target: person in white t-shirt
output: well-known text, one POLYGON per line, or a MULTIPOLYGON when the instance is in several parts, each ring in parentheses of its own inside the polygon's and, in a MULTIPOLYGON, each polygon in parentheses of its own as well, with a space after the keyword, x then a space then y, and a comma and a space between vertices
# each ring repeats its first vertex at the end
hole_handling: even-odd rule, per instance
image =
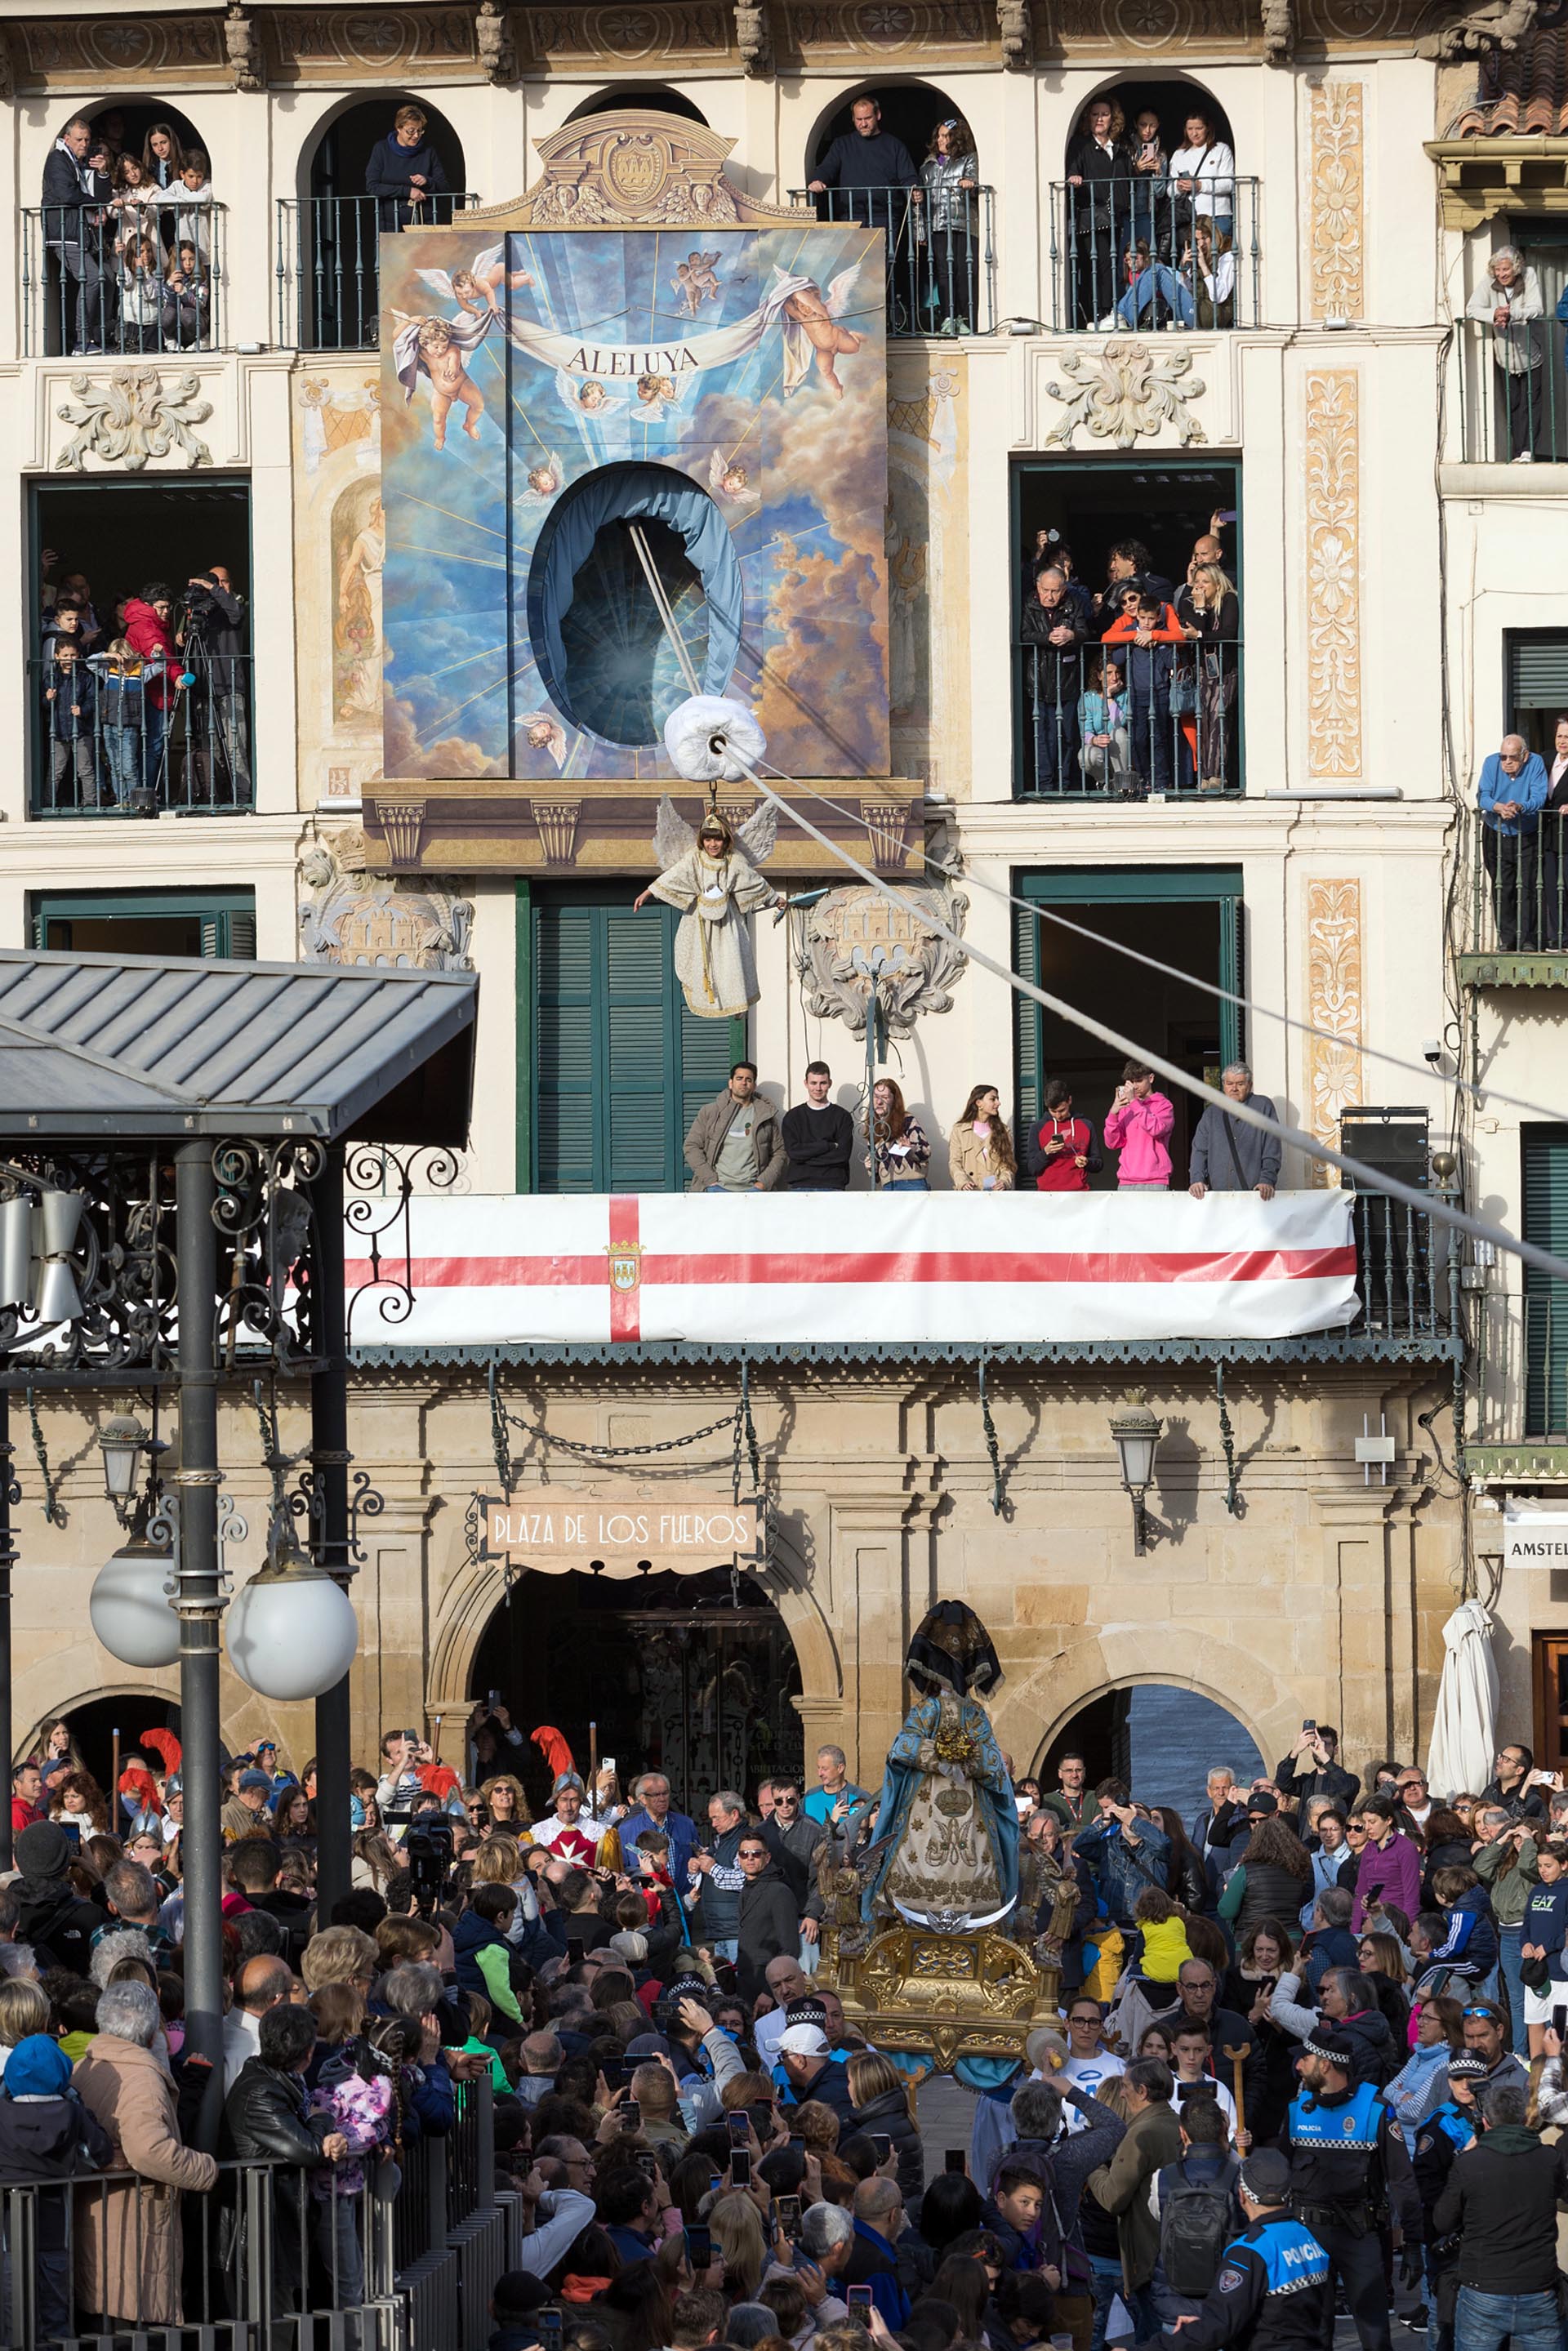
POLYGON ((1208 2032, 1201 2027, 1194 2026, 1176 2031, 1172 2041, 1175 2064, 1175 2103, 1178 2115, 1187 2096, 1212 2095, 1218 2102, 1232 2136, 1236 2127, 1236 2111, 1232 2091, 1209 2072, 1212 2051, 1208 2032))
POLYGON ((1058 2080, 1092 2097, 1102 2084, 1125 2071, 1124 2060, 1103 2046, 1102 2013, 1098 2003, 1085 1994, 1075 1997, 1068 2013, 1069 2055, 1058 2080))

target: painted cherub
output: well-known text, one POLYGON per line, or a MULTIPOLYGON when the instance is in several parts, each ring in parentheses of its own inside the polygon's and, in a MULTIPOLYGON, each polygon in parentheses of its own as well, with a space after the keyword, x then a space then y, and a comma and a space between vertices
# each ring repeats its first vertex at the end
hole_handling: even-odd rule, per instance
POLYGON ((535 283, 528 271, 506 272, 504 244, 481 250, 468 267, 451 274, 442 270, 419 270, 415 274, 433 292, 459 305, 456 318, 417 317, 394 309, 392 316, 399 324, 393 343, 394 365, 411 402, 421 372, 431 382, 434 447, 444 447, 447 420, 454 403, 465 407, 464 433, 476 440, 485 398, 467 372, 467 358, 484 340, 493 325, 507 323, 495 298, 502 281, 514 289, 535 283))
POLYGON ((560 459, 553 453, 546 453, 528 472, 526 478, 527 493, 533 497, 547 501, 557 496, 563 486, 564 475, 560 459))
POLYGON ((687 316, 696 317, 704 299, 720 300, 721 289, 715 266, 719 256, 717 250, 711 252, 692 252, 685 262, 678 265, 675 277, 671 282, 673 288, 683 298, 687 316))
MULTIPOLYGON (((814 283, 797 285, 781 306, 780 314, 785 323, 787 365, 785 392, 799 389, 814 364, 820 378, 837 399, 843 399, 845 388, 833 365, 837 356, 858 353, 864 338, 839 323, 860 270, 858 262, 831 281, 825 298, 814 283)), ((783 281, 785 274, 776 266, 776 277, 783 281)))
POLYGON ((559 772, 564 768, 567 753, 567 737, 561 724, 549 713, 537 712, 523 714, 518 723, 528 747, 532 749, 548 751, 559 772))
POLYGON ((565 368, 558 368, 554 373, 558 394, 580 426, 586 418, 600 418, 607 422, 611 412, 625 404, 626 393, 612 388, 597 377, 579 375, 565 368))
POLYGON ((759 493, 751 485, 746 463, 734 457, 727 458, 722 452, 716 449, 710 454, 709 473, 709 487, 715 496, 736 505, 750 504, 757 500, 759 493))
POLYGON ((674 378, 661 374, 644 374, 636 381, 636 401, 647 414, 661 415, 679 402, 680 393, 674 378))
POLYGON ((504 243, 479 251, 469 266, 452 273, 438 269, 421 269, 414 272, 420 280, 441 298, 456 301, 462 309, 475 317, 485 315, 492 321, 502 317, 496 297, 503 279, 510 289, 531 287, 536 281, 527 270, 506 271, 504 243))

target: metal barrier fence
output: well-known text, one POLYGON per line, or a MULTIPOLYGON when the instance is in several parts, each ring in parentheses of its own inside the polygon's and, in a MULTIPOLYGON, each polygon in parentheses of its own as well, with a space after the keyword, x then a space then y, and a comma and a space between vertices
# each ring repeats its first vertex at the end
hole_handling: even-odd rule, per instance
POLYGON ((457 214, 481 202, 476 193, 457 192, 428 198, 414 215, 408 205, 371 196, 278 200, 276 267, 278 342, 285 347, 314 350, 374 349, 379 341, 379 237, 413 226, 449 225, 457 214))
POLYGON ((1129 643, 1062 648, 1033 642, 1015 645, 1015 699, 1021 727, 1015 797, 1145 799, 1152 793, 1195 799, 1235 796, 1242 789, 1241 688, 1242 646, 1232 643, 1138 646, 1129 643), (1113 664, 1121 674, 1114 692, 1104 691, 1104 667, 1113 664))
POLYGON ((1460 896, 1468 915, 1468 948, 1475 953, 1568 952, 1568 812, 1549 809, 1533 817, 1516 820, 1522 829, 1513 833, 1484 821, 1477 810, 1466 812, 1461 850, 1463 882, 1460 896))
POLYGON ((1466 319, 1456 336, 1460 373, 1460 406, 1464 460, 1470 463, 1568 462, 1568 361, 1565 358, 1565 328, 1550 318, 1498 328, 1489 321, 1466 319))
MULTIPOLYGON (((790 204, 824 222, 855 222, 885 230, 885 308, 889 333, 895 337, 988 335, 996 327, 995 190, 978 185, 971 192, 956 192, 936 210, 925 190, 887 187, 790 190, 790 204)), ((850 327, 869 298, 863 286, 857 283, 843 318, 850 327)))
POLYGON ((478 2351, 490 2332, 489 2304, 497 2277, 517 2261, 523 2239, 520 2199, 494 2192, 492 2087, 483 2080, 457 2086, 457 2122, 450 2138, 414 2141, 391 2174, 371 2165, 350 2193, 325 2192, 329 2178, 279 2162, 223 2163, 213 2190, 175 2192, 126 2170, 0 2186, 0 2341, 11 2351, 116 2351, 129 2335, 139 2351, 478 2351))
POLYGON ((34 817, 152 817, 163 812, 205 813, 247 811, 255 805, 252 742, 252 656, 176 654, 173 667, 133 674, 110 667, 106 654, 74 659, 68 666, 51 657, 28 662, 28 690, 36 730, 29 813, 34 817))
POLYGON ((1247 177, 1184 193, 1166 179, 1056 181, 1050 188, 1050 251, 1053 331, 1100 329, 1149 331, 1166 327, 1218 330, 1261 324, 1259 180, 1247 177))
POLYGON ((97 208, 37 207, 22 211, 22 342, 24 357, 51 357, 104 353, 124 356, 222 350, 226 339, 226 207, 214 204, 194 204, 182 186, 162 193, 158 202, 132 209, 128 197, 97 208))

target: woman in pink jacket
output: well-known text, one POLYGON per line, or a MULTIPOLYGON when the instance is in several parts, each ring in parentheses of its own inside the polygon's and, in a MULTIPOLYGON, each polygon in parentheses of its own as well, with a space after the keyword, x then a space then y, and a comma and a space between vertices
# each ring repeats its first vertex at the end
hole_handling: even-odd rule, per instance
POLYGON ((1396 1807, 1392 1799, 1379 1796, 1367 1799, 1356 1808, 1356 1815, 1364 1820, 1368 1834, 1357 1872, 1351 1931, 1359 1936, 1368 1911, 1381 1903, 1391 1903, 1411 1919, 1420 1907, 1421 1856, 1417 1846, 1396 1828, 1396 1807))
POLYGON ((1113 1105, 1104 1121, 1103 1134, 1106 1144, 1119 1153, 1118 1189, 1167 1189, 1173 1166, 1166 1143, 1174 1126, 1174 1106, 1168 1098, 1155 1090, 1154 1071, 1134 1061, 1126 1061, 1113 1105))

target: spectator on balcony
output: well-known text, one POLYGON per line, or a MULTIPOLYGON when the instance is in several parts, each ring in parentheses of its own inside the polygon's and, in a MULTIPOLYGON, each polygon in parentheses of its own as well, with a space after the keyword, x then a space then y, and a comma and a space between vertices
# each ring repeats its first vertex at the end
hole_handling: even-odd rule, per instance
POLYGON ((685 1137, 685 1156, 693 1172, 693 1191, 744 1193, 776 1189, 783 1178, 788 1161, 777 1115, 770 1102, 757 1093, 757 1065, 742 1060, 733 1066, 727 1090, 697 1113, 685 1137))
POLYGON ((1218 227, 1211 220, 1199 215, 1194 225, 1194 244, 1183 254, 1183 274, 1192 287, 1197 326, 1203 329, 1229 329, 1235 322, 1236 265, 1229 229, 1218 227))
POLYGON ((189 239, 182 238, 170 256, 162 292, 162 330, 165 349, 188 350, 199 348, 205 341, 210 313, 210 283, 197 246, 189 239))
POLYGON ((1173 670, 1173 647, 1186 641, 1173 607, 1146 584, 1128 583, 1121 590, 1121 614, 1104 632, 1105 643, 1124 645, 1131 709, 1132 752, 1136 773, 1145 789, 1169 790, 1173 776, 1170 695, 1173 670))
POLYGON ((1511 462, 1532 462, 1545 421, 1542 365, 1545 345, 1545 332, 1535 325, 1543 316, 1540 282, 1534 266, 1527 266, 1519 247, 1507 244, 1490 255, 1487 279, 1467 304, 1467 318, 1491 321, 1493 359, 1506 389, 1511 462))
POLYGON ((1113 305, 1117 292, 1115 257, 1124 248, 1134 204, 1134 164, 1124 142, 1124 119, 1113 101, 1103 96, 1088 102, 1067 153, 1067 241, 1072 272, 1075 323, 1109 329, 1117 323, 1113 305))
POLYGON ((169 189, 178 182, 183 164, 183 151, 179 136, 171 123, 164 121, 152 125, 144 140, 141 160, 144 174, 149 184, 157 189, 169 189))
POLYGON ((110 791, 118 806, 132 807, 145 790, 146 778, 143 764, 144 715, 149 682, 162 665, 145 664, 122 636, 111 641, 106 654, 89 657, 89 665, 97 681, 99 726, 110 791))
POLYGON ((1085 633, 1081 616, 1069 598, 1067 579, 1054 565, 1038 572, 1033 601, 1024 610, 1020 627, 1033 718, 1036 791, 1064 791, 1075 782, 1078 745, 1078 704, 1082 689, 1082 646, 1085 633))
POLYGON ((1107 555, 1107 587, 1093 601, 1098 630, 1102 632, 1123 612, 1123 591, 1129 583, 1144 586, 1153 594, 1169 602, 1175 599, 1175 584, 1155 570, 1149 551, 1142 542, 1130 538, 1113 543, 1107 555))
POLYGON ((1498 947, 1504 952, 1534 948, 1541 943, 1538 921, 1540 820, 1548 793, 1547 768, 1538 754, 1530 752, 1521 736, 1511 733, 1483 763, 1478 789, 1484 865, 1491 883, 1498 947))
POLYGON ((162 348, 162 325, 166 291, 162 250, 154 235, 120 238, 116 276, 120 325, 119 347, 121 351, 155 351, 162 348))
POLYGON ((873 1132, 867 1163, 876 1190, 928 1191, 929 1141, 921 1124, 908 1114, 900 1086, 890 1079, 878 1080, 873 1087, 873 1132))
POLYGON ((148 786, 155 789, 162 766, 169 715, 180 689, 176 681, 182 673, 172 632, 172 601, 169 588, 162 581, 152 581, 127 601, 123 634, 131 650, 150 664, 150 680, 144 700, 144 771, 148 786))
POLYGON ((1197 219, 1208 219, 1216 236, 1231 236, 1234 218, 1235 161, 1230 146, 1215 137, 1207 116, 1196 110, 1186 118, 1185 144, 1169 158, 1169 184, 1173 204, 1173 227, 1179 242, 1193 242, 1197 219))
POLYGON ((789 1166, 783 1187, 791 1191, 842 1192, 849 1187, 854 1129, 850 1113, 830 1101, 831 1070, 826 1062, 817 1059, 807 1065, 804 1079, 807 1100, 786 1113, 780 1128, 789 1166))
POLYGON ((1044 1092, 1045 1117, 1037 1128, 1024 1136, 1024 1175, 1040 1192, 1084 1192, 1089 1188, 1088 1178, 1103 1170, 1103 1156, 1091 1122, 1074 1114, 1071 1090, 1060 1077, 1048 1081, 1044 1092))
POLYGON ((1208 793, 1228 789, 1232 711, 1236 701, 1238 671, 1235 648, 1239 635, 1239 601, 1232 583, 1217 560, 1195 561, 1189 566, 1188 581, 1177 597, 1175 610, 1187 642, 1197 646, 1195 727, 1190 742, 1200 789, 1208 793))
POLYGON ((1137 779, 1132 762, 1122 666, 1106 656, 1080 701, 1079 721, 1082 744, 1078 761, 1087 782, 1123 796, 1137 789, 1137 779))
POLYGON ((1160 256, 1169 244, 1169 208, 1166 201, 1168 157, 1163 143, 1158 115, 1151 109, 1144 109, 1135 116, 1130 147, 1133 174, 1130 221, 1132 239, 1145 241, 1154 254, 1160 256))
POLYGON ((1124 256, 1125 290, 1117 305, 1117 318, 1128 329, 1135 327, 1147 310, 1151 329, 1163 323, 1166 313, 1178 326, 1188 329, 1195 324, 1196 311, 1191 287, 1165 260, 1153 258, 1148 235, 1141 235, 1124 256))
POLYGON ((918 173, 923 200, 926 283, 922 299, 932 332, 974 331, 977 305, 977 268, 974 197, 978 186, 978 166, 974 136, 964 119, 952 115, 936 125, 918 173))
POLYGON ((377 200, 377 222, 382 230, 394 230, 434 217, 434 199, 450 192, 440 153, 427 137, 427 119, 418 107, 406 103, 396 111, 392 131, 372 148, 367 168, 365 193, 377 200))
POLYGON ((1568 923, 1564 919, 1564 881, 1568 872, 1568 858, 1564 858, 1563 824, 1568 820, 1568 714, 1563 714, 1554 721, 1554 745, 1539 834, 1542 875, 1541 889, 1543 911, 1542 946, 1559 951, 1568 936, 1568 923))
POLYGON ((905 206, 895 199, 907 191, 912 204, 922 202, 919 176, 906 145, 894 133, 883 131, 880 105, 870 96, 856 99, 852 110, 852 131, 833 140, 808 187, 812 193, 841 193, 829 208, 830 218, 862 222, 888 231, 890 269, 895 238, 904 220, 905 206))
POLYGON ((1001 1113, 998 1089, 982 1081, 972 1088, 963 1113, 949 1134, 949 1167, 954 1189, 960 1191, 1006 1191, 1015 1187, 1018 1171, 1010 1134, 1001 1113))
POLYGON ((184 242, 193 246, 204 273, 210 265, 213 241, 212 214, 214 194, 208 172, 207 158, 203 151, 193 147, 184 153, 179 175, 172 185, 154 196, 162 213, 172 219, 172 235, 165 240, 177 247, 184 242))
POLYGON ((87 117, 78 115, 67 122, 45 162, 41 192, 45 244, 59 264, 63 287, 68 283, 76 287, 72 324, 74 357, 103 347, 105 329, 103 275, 92 215, 98 201, 87 159, 93 134, 87 117))
MULTIPOLYGON (((1237 1119, 1211 1104, 1204 1110, 1195 1132, 1189 1156, 1189 1191, 1192 1198, 1202 1200, 1208 1191, 1231 1192, 1254 1191, 1264 1201, 1272 1199, 1281 1167, 1281 1138, 1237 1119)), ((1251 1071, 1245 1062, 1228 1064, 1221 1076, 1222 1090, 1228 1099, 1251 1104, 1260 1113, 1277 1123, 1279 1113, 1272 1099, 1254 1093, 1251 1071)))
POLYGON ((214 758, 225 779, 228 802, 238 807, 249 801, 250 786, 244 636, 246 603, 235 590, 226 566, 215 564, 188 580, 179 640, 198 702, 195 765, 199 797, 209 805, 214 801, 214 758))
POLYGON ((1173 1166, 1166 1144, 1175 1125, 1174 1106, 1168 1098, 1155 1090, 1154 1072, 1145 1065, 1129 1059, 1104 1123, 1104 1143, 1119 1154, 1118 1189, 1167 1189, 1173 1166))
POLYGON ((50 741, 51 774, 55 807, 69 807, 73 787, 76 805, 87 809, 98 804, 95 746, 96 682, 82 658, 79 646, 69 635, 56 640, 52 662, 46 667, 45 702, 50 741))

